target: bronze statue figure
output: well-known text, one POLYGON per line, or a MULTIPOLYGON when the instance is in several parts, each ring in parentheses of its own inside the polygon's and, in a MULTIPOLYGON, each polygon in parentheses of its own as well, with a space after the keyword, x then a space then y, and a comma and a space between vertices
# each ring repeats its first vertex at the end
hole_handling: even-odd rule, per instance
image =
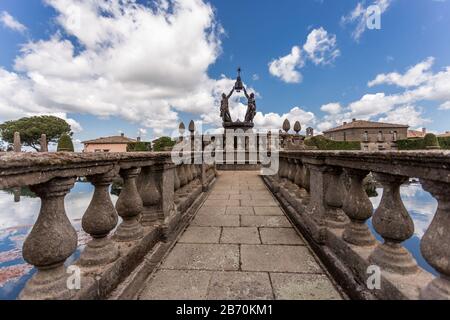
POLYGON ((228 97, 225 93, 222 93, 222 97, 220 111, 220 116, 223 120, 224 123, 231 122, 233 122, 232 121, 229 109, 228 99, 230 98, 234 91, 234 87, 229 94, 228 93, 228 97))
POLYGON ((256 103, 254 95, 254 93, 251 93, 249 96, 244 86, 243 91, 244 89, 244 93, 248 101, 247 111, 245 117, 245 122, 247 122, 252 123, 254 118, 256 114, 256 103))

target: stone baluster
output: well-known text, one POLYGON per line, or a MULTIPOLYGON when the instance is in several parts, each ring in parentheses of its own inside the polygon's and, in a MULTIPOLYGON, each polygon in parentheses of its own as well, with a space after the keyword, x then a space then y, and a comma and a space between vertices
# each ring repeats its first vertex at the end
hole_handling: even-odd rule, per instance
POLYGON ((400 244, 411 237, 414 231, 414 225, 412 220, 403 204, 400 195, 400 186, 409 178, 389 174, 375 173, 375 179, 383 185, 383 193, 381 201, 372 218, 372 224, 374 228, 383 238, 384 242, 378 245, 369 258, 370 263, 377 265, 384 270, 396 273, 405 274, 409 274, 417 272, 418 268, 416 263, 409 252, 400 244))
POLYGON ((303 186, 305 190, 310 191, 310 171, 308 167, 307 166, 303 166, 303 186))
POLYGON ((345 196, 344 186, 342 182, 341 175, 343 171, 341 167, 327 167, 327 169, 324 173, 325 177, 325 186, 326 190, 325 195, 326 208, 326 212, 325 216, 328 226, 335 228, 344 228, 347 223, 348 223, 348 219, 342 209, 343 205, 343 200, 345 196))
POLYGON ((296 170, 295 161, 292 159, 288 159, 288 174, 287 176, 288 180, 294 183, 295 179, 296 170))
POLYGON ((185 172, 186 172, 187 184, 189 184, 193 179, 193 175, 192 173, 190 164, 184 164, 185 172))
POLYGON ((161 200, 160 207, 161 205, 162 214, 164 218, 163 223, 163 238, 166 240, 172 238, 173 232, 177 225, 179 216, 176 208, 174 194, 174 175, 175 165, 164 165, 161 174, 162 174, 161 179, 161 200))
POLYGON ((37 272, 27 283, 19 297, 24 300, 33 299, 69 299, 74 295, 76 291, 69 290, 66 283, 68 275, 65 270, 64 263, 75 251, 77 247, 77 234, 66 214, 64 206, 64 197, 74 185, 75 178, 56 178, 46 182, 35 186, 31 186, 31 190, 37 194, 41 200, 41 206, 38 218, 23 245, 23 256, 26 261, 37 268, 37 272))
POLYGON ((375 244, 375 239, 368 228, 366 222, 372 215, 373 211, 373 207, 371 202, 367 195, 363 186, 363 179, 367 176, 368 172, 363 170, 355 169, 345 169, 350 179, 350 188, 346 195, 343 205, 343 209, 346 215, 350 218, 350 222, 346 226, 343 235, 343 239, 347 242, 359 246, 369 246, 375 244))
POLYGON ((148 166, 142 168, 137 180, 137 184, 140 196, 142 200, 143 206, 142 215, 140 221, 141 225, 146 226, 153 225, 155 221, 157 221, 160 215, 160 210, 158 205, 161 198, 161 194, 159 189, 159 185, 160 175, 157 171, 155 166, 148 166))
POLYGON ((118 220, 118 215, 111 200, 109 192, 109 187, 118 170, 112 170, 107 173, 87 177, 88 179, 95 187, 92 199, 82 219, 82 227, 85 232, 91 235, 92 240, 88 242, 80 257, 79 264, 88 267, 105 265, 116 260, 119 255, 119 251, 116 245, 107 235, 116 227, 118 220))
POLYGON ((422 299, 443 300, 450 300, 450 188, 448 183, 426 180, 421 180, 422 185, 425 190, 429 192, 437 199, 438 203, 437 210, 431 223, 421 240, 421 252, 426 261, 436 270, 439 272, 439 276, 432 280, 425 288, 421 290, 420 296, 422 299))
POLYGON ((124 181, 124 185, 116 204, 116 209, 119 215, 123 220, 115 232, 115 239, 118 241, 131 241, 140 239, 143 235, 143 230, 142 226, 139 222, 139 217, 143 210, 143 203, 136 186, 136 178, 140 172, 140 168, 131 168, 129 169, 121 169, 120 174, 124 181))

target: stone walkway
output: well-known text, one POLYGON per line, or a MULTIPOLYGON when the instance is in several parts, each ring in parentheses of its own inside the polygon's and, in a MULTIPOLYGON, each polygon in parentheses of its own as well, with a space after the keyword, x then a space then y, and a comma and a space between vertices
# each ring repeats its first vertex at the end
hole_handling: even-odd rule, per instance
POLYGON ((218 180, 194 219, 156 271, 148 281, 140 295, 139 299, 342 299, 330 280, 313 256, 302 238, 296 232, 259 176, 257 172, 225 172, 220 172, 218 180))

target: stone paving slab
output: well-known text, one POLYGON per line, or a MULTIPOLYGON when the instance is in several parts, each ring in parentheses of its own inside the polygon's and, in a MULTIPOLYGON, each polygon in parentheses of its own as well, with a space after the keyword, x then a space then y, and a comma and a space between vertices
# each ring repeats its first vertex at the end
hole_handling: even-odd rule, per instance
POLYGON ((233 226, 237 227, 240 226, 240 216, 238 215, 197 215, 192 222, 191 225, 196 226, 227 226, 231 227, 233 226))
POLYGON ((220 243, 241 244, 259 244, 261 243, 258 230, 256 227, 224 227, 222 233, 220 240, 220 243))
POLYGON ((297 274, 275 273, 270 274, 276 299, 285 300, 341 300, 341 297, 327 276, 320 274, 297 274))
POLYGON ((268 273, 244 272, 215 272, 212 276, 208 291, 207 299, 218 300, 268 300, 274 298, 268 273))
POLYGON ((241 268, 245 271, 258 271, 304 273, 321 273, 323 272, 307 248, 303 246, 273 245, 241 245, 241 268))
POLYGON ((241 216, 241 226, 265 227, 286 227, 288 228, 292 227, 290 223, 285 216, 241 216))
POLYGON ((189 226, 185 231, 182 236, 179 240, 180 243, 219 243, 221 232, 221 227, 207 227, 189 226))
MULTIPOLYGON (((253 200, 245 201, 241 201, 241 206, 260 207, 266 207, 271 206, 278 207, 278 206, 277 202, 273 199, 261 199, 257 200, 253 200)), ((214 201, 216 200, 212 200, 210 201, 214 201)))
POLYGON ((211 192, 191 223, 157 269, 154 275, 147 280, 139 298, 144 299, 340 299, 341 297, 326 274, 310 252, 307 245, 294 229, 274 198, 255 171, 251 172, 228 172, 221 172, 211 192))
POLYGON ((255 215, 272 216, 277 216, 275 215, 284 216, 284 214, 280 207, 254 207, 254 209, 255 215))
POLYGON ((253 208, 254 207, 227 207, 226 210, 225 214, 228 215, 253 215, 255 214, 253 208))
POLYGON ((300 238, 296 231, 292 228, 260 228, 259 231, 262 243, 265 244, 279 244, 300 245, 305 245, 304 241, 300 238))
POLYGON ((143 290, 139 299, 152 300, 204 300, 207 296, 208 285, 209 285, 212 273, 211 271, 174 270, 158 270, 154 276, 143 290))
POLYGON ((221 244, 189 244, 177 243, 160 268, 165 269, 212 270, 239 270, 239 248, 237 245, 221 244))

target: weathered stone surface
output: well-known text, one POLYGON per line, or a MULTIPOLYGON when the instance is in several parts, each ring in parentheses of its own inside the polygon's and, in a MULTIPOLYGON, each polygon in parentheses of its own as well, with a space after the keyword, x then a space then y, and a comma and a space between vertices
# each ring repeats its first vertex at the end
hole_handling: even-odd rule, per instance
POLYGON ((233 200, 251 200, 251 195, 249 194, 237 194, 235 195, 230 195, 230 199, 233 200))
POLYGON ((185 231, 179 241, 181 243, 219 243, 220 236, 221 232, 221 227, 207 227, 189 226, 185 231))
POLYGON ((203 205, 205 207, 210 207, 210 206, 214 207, 219 206, 217 207, 226 206, 240 206, 240 200, 211 200, 207 199, 203 205))
POLYGON ((262 243, 265 244, 281 244, 300 245, 304 245, 304 242, 293 228, 260 228, 259 230, 262 243))
POLYGON ((240 225, 239 216, 237 215, 197 215, 192 222, 193 227, 194 226, 227 226, 231 227, 234 226, 236 227, 240 225))
POLYGON ((279 205, 273 199, 269 199, 263 200, 265 199, 259 199, 261 200, 257 200, 241 201, 241 206, 250 207, 264 207, 273 206, 275 207, 279 205))
POLYGON ((275 298, 279 300, 338 300, 342 299, 340 295, 326 275, 320 274, 296 274, 274 273, 270 274, 275 295, 275 298))
POLYGON ((286 228, 292 227, 290 223, 285 216, 241 216, 241 226, 246 227, 244 226, 255 227, 288 227, 286 228))
POLYGON ((220 238, 220 243, 244 244, 261 244, 257 227, 224 227, 222 231, 221 240, 220 238))
POLYGON ((226 208, 227 207, 224 206, 220 207, 202 207, 198 210, 197 215, 197 216, 206 215, 221 215, 225 214, 226 208))
POLYGON ((262 299, 264 300, 273 299, 273 295, 269 277, 267 273, 245 272, 215 272, 212 276, 208 291, 207 299, 222 300, 255 300, 262 299))
POLYGON ((226 210, 226 214, 229 215, 254 215, 254 212, 253 207, 227 207, 226 210))
POLYGON ((254 210, 256 215, 267 216, 275 216, 277 215, 284 216, 284 214, 280 207, 254 207, 254 210))
POLYGON ((140 299, 157 300, 202 300, 207 298, 207 290, 211 278, 212 272, 208 271, 178 270, 159 270, 149 282, 140 295, 140 299))
POLYGON ((221 244, 184 244, 178 243, 173 249, 161 267, 164 269, 174 269, 205 270, 239 270, 239 249, 237 245, 221 244))
POLYGON ((272 245, 241 245, 241 252, 242 270, 249 271, 289 272, 316 273, 321 273, 322 271, 320 267, 306 247, 302 246, 272 245))
POLYGON ((222 194, 213 193, 215 194, 210 194, 208 198, 208 199, 213 200, 226 200, 230 199, 230 194, 226 193, 222 194))

